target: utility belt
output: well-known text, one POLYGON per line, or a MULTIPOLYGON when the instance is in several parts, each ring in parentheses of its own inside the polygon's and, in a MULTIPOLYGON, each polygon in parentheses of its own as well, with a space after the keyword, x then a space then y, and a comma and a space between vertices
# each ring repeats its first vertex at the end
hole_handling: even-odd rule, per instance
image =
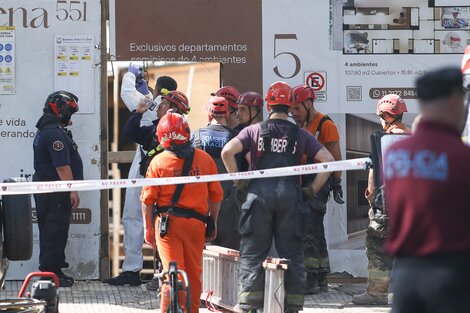
POLYGON ((211 235, 215 227, 214 221, 211 216, 207 215, 207 216, 199 213, 194 210, 190 209, 181 208, 177 207, 165 206, 162 207, 154 206, 154 218, 158 214, 160 218, 159 229, 160 237, 164 237, 168 231, 168 216, 172 215, 177 217, 192 218, 198 219, 206 225, 206 231, 205 236, 208 237, 211 235), (167 215, 162 215, 162 213, 167 213, 167 215))

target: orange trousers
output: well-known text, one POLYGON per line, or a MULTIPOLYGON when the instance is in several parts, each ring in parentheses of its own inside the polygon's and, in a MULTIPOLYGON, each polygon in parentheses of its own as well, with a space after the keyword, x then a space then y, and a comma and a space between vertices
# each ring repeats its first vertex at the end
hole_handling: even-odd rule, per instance
POLYGON ((156 241, 159 253, 163 264, 164 270, 168 270, 170 261, 175 261, 179 269, 183 270, 187 273, 190 285, 191 301, 191 313, 195 313, 199 312, 200 301, 200 297, 202 290, 202 258, 205 239, 205 225, 202 221, 192 218, 187 218, 170 216, 168 226, 168 231, 164 238, 160 237, 158 228, 159 218, 156 219, 155 230, 156 228, 156 241))

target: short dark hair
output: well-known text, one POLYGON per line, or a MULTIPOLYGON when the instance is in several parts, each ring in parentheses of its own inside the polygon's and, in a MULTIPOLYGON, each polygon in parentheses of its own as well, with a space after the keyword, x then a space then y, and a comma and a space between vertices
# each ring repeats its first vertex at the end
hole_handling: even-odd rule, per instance
POLYGON ((177 90, 177 84, 176 80, 171 77, 167 76, 161 76, 157 79, 156 83, 155 88, 158 95, 160 94, 162 88, 164 88, 170 91, 177 90))
POLYGON ((289 105, 275 105, 271 106, 271 112, 274 113, 283 113, 288 114, 289 110, 289 105))
POLYGON ((418 99, 425 101, 448 97, 455 92, 459 92, 464 93, 463 84, 463 76, 459 67, 444 67, 436 69, 427 72, 418 78, 415 83, 417 91, 418 99))

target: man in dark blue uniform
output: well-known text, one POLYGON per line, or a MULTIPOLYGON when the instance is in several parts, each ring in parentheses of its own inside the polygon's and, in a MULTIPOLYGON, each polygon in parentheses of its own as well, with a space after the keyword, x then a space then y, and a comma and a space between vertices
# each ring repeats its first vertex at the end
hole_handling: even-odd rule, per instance
MULTIPOLYGON (((65 128, 72 124, 70 120, 73 113, 78 112, 78 98, 73 94, 66 91, 56 91, 48 96, 45 103, 42 116, 35 125, 38 129, 33 143, 35 172, 33 176, 34 181, 83 180, 83 166, 81 158, 78 152, 78 148, 72 137, 71 132, 65 128)), ((71 209, 79 206, 80 198, 76 191, 62 192, 39 194, 34 194, 38 220, 40 245, 39 266, 40 271, 54 272, 58 276, 60 287, 69 287, 73 285, 74 279, 64 274, 61 268, 67 268, 68 264, 65 260, 65 252, 71 216, 71 209)))

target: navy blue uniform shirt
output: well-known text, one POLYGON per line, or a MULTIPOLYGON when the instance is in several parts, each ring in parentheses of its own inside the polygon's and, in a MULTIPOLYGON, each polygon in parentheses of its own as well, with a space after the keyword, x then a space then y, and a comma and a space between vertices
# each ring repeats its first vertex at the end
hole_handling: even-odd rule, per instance
POLYGON ((61 180, 55 168, 69 165, 72 170, 74 180, 83 180, 83 164, 76 145, 71 137, 71 133, 60 126, 58 122, 53 122, 37 127, 39 128, 33 142, 34 158, 35 180, 61 180))
POLYGON ((140 113, 133 111, 129 119, 125 125, 123 130, 124 136, 132 141, 137 143, 141 145, 144 150, 150 150, 156 147, 158 143, 156 136, 156 127, 158 123, 159 119, 152 121, 153 125, 146 125, 142 126, 140 125, 143 113, 140 113))

